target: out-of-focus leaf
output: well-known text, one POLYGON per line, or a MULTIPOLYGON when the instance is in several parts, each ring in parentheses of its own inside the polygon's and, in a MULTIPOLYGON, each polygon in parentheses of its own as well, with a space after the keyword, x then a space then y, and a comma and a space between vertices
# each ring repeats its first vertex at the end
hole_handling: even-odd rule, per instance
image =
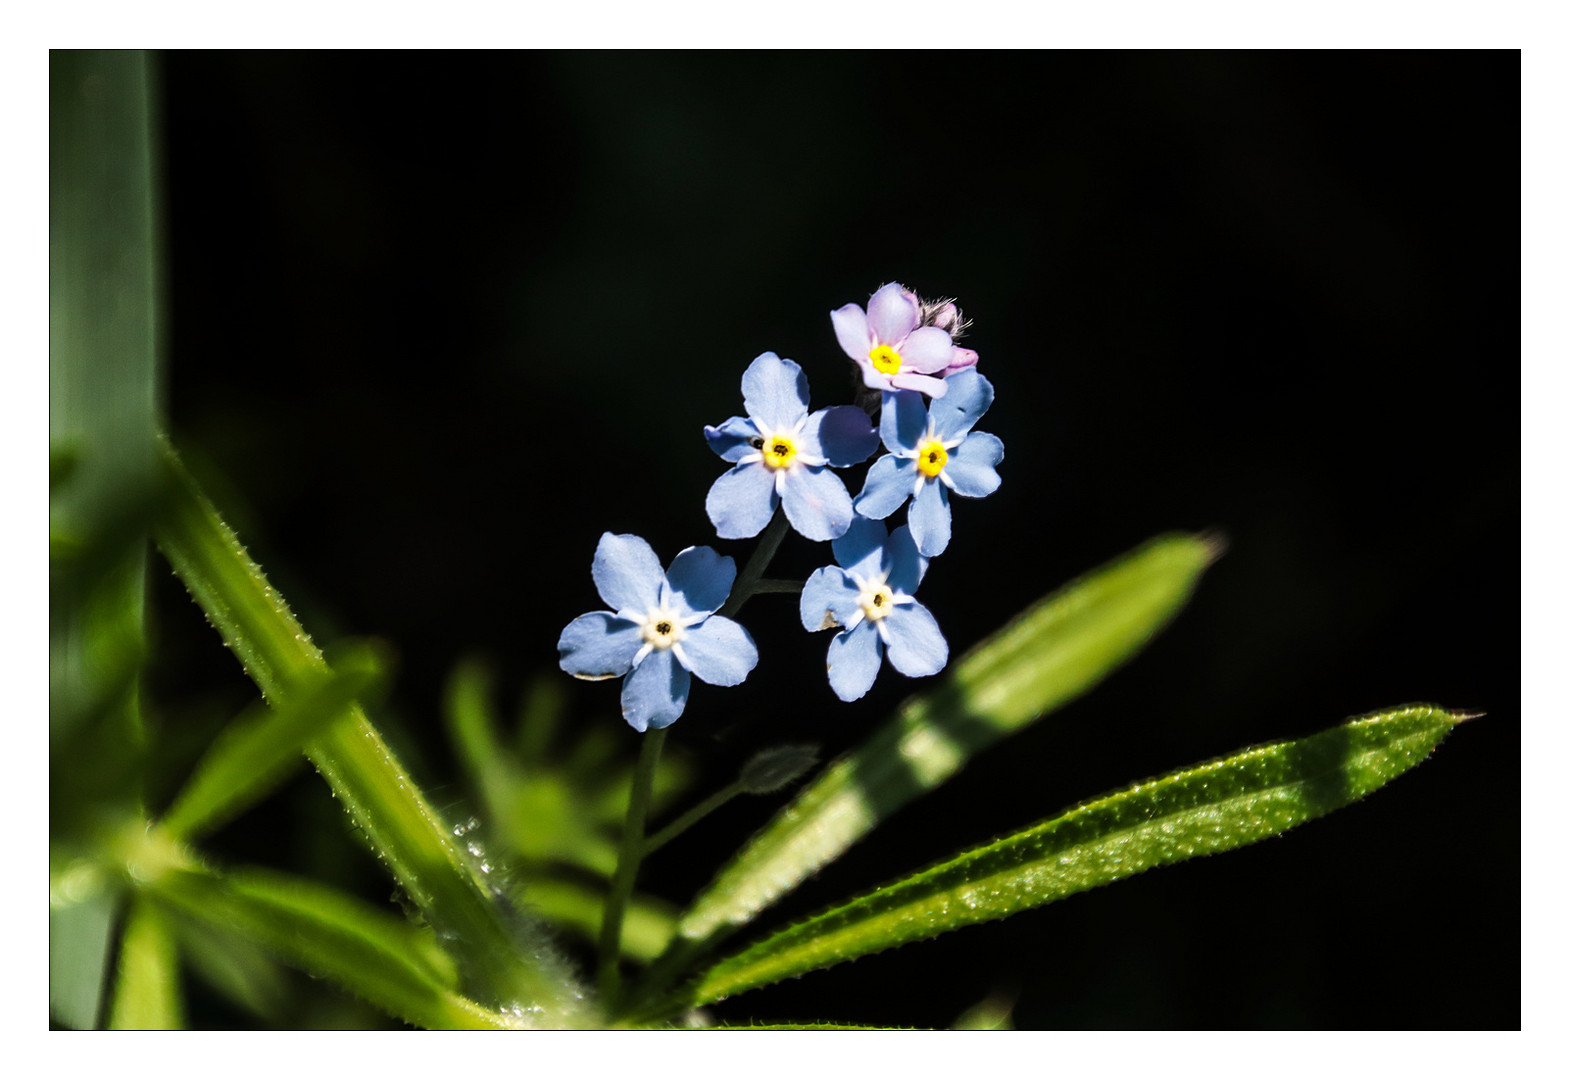
POLYGON ((179 976, 178 953, 162 910, 141 899, 132 901, 121 937, 119 963, 109 1027, 118 1030, 177 1030, 184 1028, 184 1013, 179 976))
POLYGON ((223 997, 275 1028, 294 1026, 299 1022, 290 1017, 290 973, 272 956, 241 936, 192 920, 178 920, 172 929, 192 973, 223 997))
POLYGON ((1411 705, 1364 716, 1306 738, 1263 745, 1128 787, 807 919, 714 966, 659 1012, 666 1016, 769 983, 975 923, 1001 918, 1158 866, 1235 848, 1275 835, 1359 799, 1420 763, 1464 716, 1429 705, 1411 705))
POLYGON ((1173 534, 1159 537, 1045 597, 959 660, 938 688, 906 701, 896 716, 857 751, 832 763, 763 829, 695 900, 681 920, 670 952, 657 963, 643 994, 654 993, 698 956, 863 837, 875 825, 912 800, 944 782, 977 753, 1083 693, 1132 656, 1178 612, 1217 553, 1217 543, 1208 537, 1173 534))
POLYGON ((285 704, 272 708, 260 706, 241 716, 222 733, 199 764, 162 821, 162 826, 178 838, 190 839, 213 831, 272 790, 302 758, 303 747, 332 723, 349 717, 349 706, 361 698, 380 678, 384 663, 376 647, 366 643, 341 643, 335 653, 333 669, 311 672, 285 704))
POLYGON ((487 1010, 458 994, 456 970, 431 933, 333 890, 307 881, 255 870, 232 872, 221 876, 197 869, 170 869, 147 884, 147 894, 181 916, 251 940, 311 974, 332 979, 370 1003, 410 1023, 428 1028, 502 1028, 531 1026, 526 1018, 487 1010))
MULTIPOLYGON (((155 437, 158 412, 157 258, 149 59, 135 50, 53 50, 49 58, 49 381, 50 445, 69 449, 69 482, 51 485, 50 530, 74 542, 54 550, 77 570, 57 580, 51 567, 50 712, 52 750, 92 717, 92 710, 71 706, 108 697, 118 678, 122 635, 140 645, 144 584, 145 507, 157 473, 155 437), (117 612, 126 630, 106 641, 89 634, 71 601, 113 573, 116 596, 107 609, 117 612), (118 573, 130 561, 133 572, 118 573)), ((120 696, 109 720, 130 732, 139 727, 133 697, 120 696)), ((51 480, 65 476, 52 459, 51 480)))
POLYGON ((96 890, 77 901, 51 899, 48 933, 49 953, 49 1004, 51 1016, 68 1027, 85 1030, 97 1027, 109 960, 113 927, 118 901, 108 890, 96 890))
MULTIPOLYGON (((521 895, 524 902, 550 923, 570 929, 592 943, 598 940, 603 912, 604 894, 561 879, 544 877, 530 880, 521 895)), ((623 923, 621 946, 624 957, 646 964, 660 953, 669 942, 674 931, 676 910, 673 906, 649 897, 635 896, 629 900, 623 923)))

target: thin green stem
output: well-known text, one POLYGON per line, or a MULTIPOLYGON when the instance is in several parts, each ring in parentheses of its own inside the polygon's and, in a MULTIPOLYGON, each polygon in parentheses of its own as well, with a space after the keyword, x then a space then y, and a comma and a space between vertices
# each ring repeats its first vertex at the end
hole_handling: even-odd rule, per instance
POLYGON ((656 850, 683 832, 698 821, 746 790, 741 782, 737 781, 717 791, 706 799, 683 814, 669 825, 647 840, 642 849, 642 857, 646 858, 656 850))
POLYGON ((651 798, 656 768, 667 733, 666 729, 658 729, 645 736, 634 775, 616 869, 605 905, 599 943, 599 982, 602 1000, 608 1004, 616 997, 620 987, 619 963, 623 921, 644 848, 644 827, 651 798))
POLYGON ((752 595, 774 593, 800 593, 804 586, 804 582, 791 579, 760 578, 753 587, 752 595))
POLYGON ((718 613, 724 616, 735 616, 747 599, 759 591, 763 573, 767 568, 789 528, 789 523, 781 508, 775 515, 759 538, 758 546, 737 578, 728 602, 718 613))

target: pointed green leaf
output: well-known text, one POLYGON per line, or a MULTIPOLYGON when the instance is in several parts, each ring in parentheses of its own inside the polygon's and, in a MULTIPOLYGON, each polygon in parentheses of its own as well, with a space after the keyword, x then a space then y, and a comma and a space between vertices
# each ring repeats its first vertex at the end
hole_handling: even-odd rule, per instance
POLYGON ((691 958, 753 918, 758 912, 839 855, 897 809, 947 780, 973 755, 1090 689, 1133 655, 1179 611, 1219 549, 1211 537, 1174 534, 1159 537, 1044 598, 958 661, 938 688, 911 700, 860 749, 833 763, 766 826, 694 902, 679 924, 677 941, 656 969, 653 985, 679 971, 691 958))
POLYGON ((177 1030, 184 1027, 177 951, 163 912, 141 899, 132 903, 121 938, 119 966, 109 1024, 112 1030, 177 1030))
POLYGON ((383 664, 374 645, 353 642, 335 650, 334 669, 310 672, 297 693, 275 709, 260 705, 241 716, 224 731, 194 771, 161 824, 175 837, 188 840, 213 831, 272 790, 302 758, 303 747, 335 721, 350 717, 350 706, 364 695, 380 677, 383 664))
POLYGON ((1256 842, 1356 801, 1422 761, 1463 716, 1428 705, 1413 705, 1364 716, 1310 737, 1255 747, 1209 763, 1186 768, 1081 805, 1033 827, 981 847, 799 923, 714 966, 658 1014, 667 1015, 769 983, 975 923, 1000 918, 1155 867, 1256 842))
POLYGON ((177 914, 252 941, 311 974, 333 980, 369 1002, 410 1023, 429 1028, 500 1028, 526 1026, 522 1017, 488 1011, 457 993, 454 967, 435 942, 433 934, 339 892, 305 880, 257 870, 237 871, 221 876, 199 869, 170 869, 147 884, 147 894, 177 914))

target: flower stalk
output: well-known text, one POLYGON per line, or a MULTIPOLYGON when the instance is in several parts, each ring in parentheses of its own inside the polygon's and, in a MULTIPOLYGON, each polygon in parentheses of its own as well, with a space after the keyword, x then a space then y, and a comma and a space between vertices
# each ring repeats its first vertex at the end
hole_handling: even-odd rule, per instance
POLYGON ((616 868, 605 906, 599 942, 599 985, 602 1002, 613 1003, 620 990, 619 960, 623 922, 641 859, 645 853, 644 830, 652 794, 654 776, 667 732, 662 728, 649 731, 644 738, 634 775, 616 868))

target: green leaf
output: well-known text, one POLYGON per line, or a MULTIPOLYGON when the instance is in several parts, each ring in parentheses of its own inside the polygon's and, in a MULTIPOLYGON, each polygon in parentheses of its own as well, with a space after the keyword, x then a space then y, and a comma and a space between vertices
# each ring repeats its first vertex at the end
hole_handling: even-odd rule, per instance
POLYGON ((171 926, 181 953, 190 967, 192 974, 221 996, 274 1028, 298 1027, 298 1009, 291 1010, 293 996, 290 973, 279 961, 251 942, 228 931, 190 920, 180 920, 171 926))
POLYGON ((260 706, 241 716, 221 734, 175 800, 161 825, 173 835, 185 841, 213 831, 272 790, 301 759, 302 748, 334 722, 350 716, 350 708, 381 676, 383 663, 375 646, 355 642, 336 648, 334 670, 312 672, 288 703, 275 708, 260 706))
MULTIPOLYGON (((509 916, 495 903, 484 876, 357 704, 347 719, 325 730, 306 747, 307 755, 408 895, 451 945, 462 966, 466 992, 495 1008, 530 1008, 541 1025, 570 1026, 590 1022, 581 994, 537 927, 509 916)), ((270 703, 285 709, 331 670, 289 608, 165 443, 163 460, 172 488, 167 510, 157 529, 158 545, 204 613, 270 703)))
POLYGON ((430 1028, 501 1028, 529 1026, 525 1017, 489 1011, 456 993, 456 972, 429 930, 415 929, 405 921, 331 889, 303 880, 258 870, 236 871, 221 876, 199 869, 169 869, 146 884, 147 894, 174 912, 258 944, 309 973, 333 980, 372 1004, 412 1024, 430 1028))
POLYGON ((1464 716, 1429 705, 1411 705, 1365 716, 1307 738, 1264 745, 1131 786, 809 918, 712 967, 658 1014, 667 1015, 783 979, 976 923, 1001 918, 1158 866, 1243 846, 1277 834, 1357 800, 1421 762, 1464 716))
MULTIPOLYGON (((587 941, 597 942, 603 918, 604 890, 595 891, 561 878, 541 877, 529 881, 519 897, 528 907, 553 924, 571 929, 587 941)), ((624 956, 642 963, 652 961, 670 941, 675 925, 675 908, 654 898, 635 895, 629 900, 623 923, 621 950, 624 956)))
POLYGON ((48 929, 49 961, 49 1007, 52 1018, 69 1027, 84 1030, 97 1027, 109 959, 118 898, 109 890, 95 887, 80 899, 56 898, 52 887, 48 929))
POLYGON ((132 902, 122 935, 119 967, 109 1027, 118 1030, 178 1030, 184 1027, 183 1010, 177 951, 163 912, 141 899, 132 902))
POLYGON ((768 824, 693 903, 679 925, 677 942, 656 967, 650 990, 848 848, 894 811, 948 779, 973 755, 1083 693, 1132 656, 1177 613, 1218 551, 1214 539, 1173 533, 1157 538, 1041 600, 960 659, 937 689, 912 699, 860 749, 832 764, 768 824))

